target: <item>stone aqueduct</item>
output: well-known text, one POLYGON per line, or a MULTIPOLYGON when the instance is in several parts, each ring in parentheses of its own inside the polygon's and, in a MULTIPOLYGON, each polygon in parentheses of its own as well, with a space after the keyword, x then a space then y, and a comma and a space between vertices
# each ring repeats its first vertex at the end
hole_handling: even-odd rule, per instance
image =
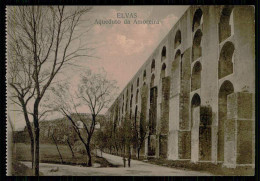
POLYGON ((255 19, 253 6, 191 6, 178 21, 127 85, 107 112, 107 116, 119 126, 126 112, 138 118, 138 114, 143 114, 145 118, 140 121, 149 121, 149 135, 146 140, 141 154, 145 156, 163 157, 172 160, 189 160, 193 162, 205 162, 222 163, 228 167, 235 167, 239 165, 250 165, 254 166, 255 158, 255 106, 254 102, 255 86, 255 19))

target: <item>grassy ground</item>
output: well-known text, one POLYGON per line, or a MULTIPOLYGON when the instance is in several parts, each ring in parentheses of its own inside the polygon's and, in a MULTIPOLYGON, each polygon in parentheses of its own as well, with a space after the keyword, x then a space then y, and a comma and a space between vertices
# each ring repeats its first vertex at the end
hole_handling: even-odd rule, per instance
MULTIPOLYGON (((139 160, 142 161, 153 164, 158 165, 174 168, 183 169, 185 170, 204 171, 211 173, 215 175, 237 176, 250 176, 254 175, 255 171, 252 167, 248 166, 238 167, 235 169, 230 168, 222 167, 222 164, 215 164, 207 162, 192 163, 188 160, 182 161, 177 161, 169 160, 161 158, 160 159, 152 158, 147 159, 142 156, 140 156, 139 160)), ((132 154, 131 159, 136 160, 138 160, 136 156, 132 154)), ((115 151, 113 154, 116 155, 115 151)))
POLYGON ((211 173, 215 175, 236 176, 250 176, 254 175, 254 169, 251 167, 239 167, 235 169, 228 168, 224 167, 223 168, 221 164, 216 165, 216 164, 206 162, 200 163, 192 163, 189 161, 175 161, 163 159, 158 159, 152 158, 148 160, 148 163, 175 168, 186 169, 194 170, 195 171, 205 171, 211 173))
MULTIPOLYGON (((14 176, 33 176, 33 171, 32 169, 28 167, 16 160, 13 160, 12 162, 12 166, 11 175, 14 176)), ((43 175, 40 171, 39 174, 40 176, 44 176, 43 175)))
MULTIPOLYGON (((59 149, 61 153, 63 160, 63 164, 74 165, 79 165, 86 166, 87 164, 87 155, 83 155, 79 153, 74 153, 75 155, 73 158, 70 150, 68 146, 64 145, 59 145, 59 149)), ((40 162, 45 163, 56 163, 61 164, 61 160, 55 145, 49 144, 40 144, 40 162)), ((30 144, 20 143, 16 143, 15 147, 16 151, 16 160, 21 161, 31 161, 30 146, 30 144)), ((96 163, 100 164, 100 167, 111 167, 114 165, 112 165, 103 158, 94 156, 92 156, 92 163, 96 163)))

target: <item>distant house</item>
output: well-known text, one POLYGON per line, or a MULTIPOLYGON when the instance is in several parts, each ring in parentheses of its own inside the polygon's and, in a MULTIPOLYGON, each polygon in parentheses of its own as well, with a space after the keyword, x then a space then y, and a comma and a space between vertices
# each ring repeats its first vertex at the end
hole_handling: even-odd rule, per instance
MULTIPOLYGON (((60 143, 64 143, 64 138, 68 138, 73 142, 77 141, 79 137, 75 134, 74 129, 70 120, 65 117, 61 117, 63 118, 59 118, 51 120, 46 120, 39 122, 40 132, 40 142, 43 143, 51 143, 53 142, 52 138, 52 134, 54 134, 56 139, 60 143)), ((91 114, 84 113, 80 113, 78 114, 74 113, 70 115, 75 121, 77 126, 81 129, 82 129, 82 134, 84 134, 84 126, 82 122, 83 120, 88 127, 89 127, 92 121, 92 117, 91 114)), ((27 126, 25 126, 24 130, 14 132, 14 142, 30 143, 30 140, 27 126)), ((96 122, 95 129, 100 129, 101 125, 100 123, 105 119, 104 115, 98 115, 97 118, 96 122)))
MULTIPOLYGON (((48 140, 50 139, 52 134, 54 133, 58 141, 63 142, 64 136, 66 134, 68 135, 71 140, 72 141, 76 141, 79 137, 75 134, 73 126, 71 122, 68 118, 64 117, 59 119, 44 121, 40 122, 40 138, 43 140, 48 140)), ((92 118, 91 114, 83 113, 74 113, 70 115, 76 123, 77 127, 81 129, 82 129, 82 133, 84 134, 84 129, 83 121, 89 128, 92 122, 92 118)), ((105 116, 101 115, 97 117, 96 124, 95 128, 98 129, 100 128, 100 121, 105 118, 103 117, 105 116)))
MULTIPOLYGON (((63 118, 59 118, 51 120, 46 120, 39 122, 40 132, 40 142, 45 143, 45 142, 50 143, 48 142, 52 143, 53 141, 51 137, 53 133, 58 142, 63 143, 64 143, 64 138, 68 137, 72 142, 74 142, 78 140, 78 136, 75 134, 71 121, 65 117, 61 117, 63 118)), ((81 129, 82 129, 82 133, 84 134, 84 126, 82 122, 83 120, 88 127, 89 127, 92 121, 91 114, 84 113, 80 113, 78 114, 74 113, 70 115, 75 121, 77 126, 81 129)), ((25 143, 25 142, 29 143, 30 141, 28 130, 27 126, 25 126, 24 130, 14 132, 14 142, 20 142, 25 143)), ((97 118, 96 122, 95 129, 100 129, 102 120, 104 120, 104 115, 98 115, 97 118)))

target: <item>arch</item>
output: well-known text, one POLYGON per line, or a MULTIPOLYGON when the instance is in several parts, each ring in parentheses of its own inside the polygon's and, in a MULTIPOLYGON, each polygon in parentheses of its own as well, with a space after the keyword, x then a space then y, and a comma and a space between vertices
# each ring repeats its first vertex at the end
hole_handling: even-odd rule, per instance
POLYGON ((175 57, 173 62, 172 63, 172 72, 176 72, 174 71, 178 70, 179 64, 181 61, 181 52, 179 48, 175 54, 175 57))
POLYGON ((229 5, 224 7, 221 13, 219 24, 219 42, 222 42, 230 36, 234 30, 233 17, 233 6, 232 6, 229 5))
POLYGON ((131 85, 131 95, 133 92, 133 85, 131 85))
POLYGON ((191 102, 191 161, 193 162, 197 162, 199 159, 199 132, 200 114, 200 109, 201 101, 200 97, 197 93, 193 95, 191 102))
POLYGON ((235 91, 232 83, 229 81, 227 80, 223 82, 219 90, 218 101, 218 149, 217 151, 218 161, 224 161, 224 124, 227 118, 227 96, 235 91))
POLYGON ((154 87, 155 75, 153 74, 152 73, 150 85, 151 88, 154 87))
POLYGON ((219 63, 218 72, 219 79, 223 78, 224 77, 233 73, 233 57, 235 48, 233 43, 229 41, 228 40, 223 46, 220 53, 219 63))
POLYGON ((201 101, 200 97, 197 93, 193 95, 191 102, 191 161, 193 162, 197 162, 199 159, 199 133, 200 115, 200 109, 201 101))
POLYGON ((120 104, 118 107, 118 114, 120 118, 120 104))
POLYGON ((144 82, 143 85, 144 87, 146 84, 146 82, 144 82))
POLYGON ((158 92, 157 87, 154 87, 150 89, 150 102, 149 119, 150 134, 154 135, 155 133, 156 135, 156 130, 157 114, 157 102, 158 92))
MULTIPOLYGON (((161 111, 160 120, 161 118, 160 126, 160 130, 162 134, 167 134, 169 131, 169 108, 170 90, 171 86, 170 88, 171 81, 169 77, 166 77, 166 65, 164 62, 161 69, 161 79, 162 77, 160 90, 161 98, 161 102, 160 107, 161 111)), ((164 147, 165 148, 161 150, 160 155, 164 156, 163 157, 167 155, 167 145, 160 145, 164 147)), ((159 141, 160 144, 167 144, 162 141, 159 141)))
POLYGON ((125 112, 127 112, 128 106, 128 97, 126 100, 125 112))
POLYGON ((193 41, 193 45, 198 46, 201 44, 202 32, 200 29, 198 30, 197 30, 194 36, 193 41))
POLYGON ((194 33, 194 30, 198 27, 199 27, 203 20, 202 15, 203 17, 203 13, 201 9, 200 8, 196 10, 193 18, 192 30, 194 33))
POLYGON ((136 103, 138 103, 138 98, 139 90, 137 88, 136 97, 136 103))
POLYGON ((181 43, 181 31, 179 30, 176 32, 174 44, 174 48, 177 48, 181 43))
POLYGON ((196 62, 192 70, 191 83, 191 91, 193 91, 199 89, 201 86, 201 73, 202 67, 200 62, 196 62))
POLYGON ((161 53, 161 61, 163 61, 166 57, 166 47, 164 46, 161 53))
POLYGON ((132 106, 133 94, 131 94, 130 104, 130 108, 132 108, 132 106))
POLYGON ((174 61, 175 60, 181 57, 181 53, 180 49, 178 49, 175 55, 174 61))
MULTIPOLYGON (((181 59, 181 50, 180 52, 179 48, 175 54, 175 57, 171 65, 171 88, 177 84, 178 84, 178 83, 180 79, 180 74, 181 70, 179 70, 183 67, 180 67, 181 59)), ((175 93, 177 93, 177 90, 176 92, 174 88, 173 91, 175 93)))
POLYGON ((166 65, 167 64, 163 63, 161 71, 161 78, 164 78, 165 77, 166 65))
POLYGON ((155 59, 153 59, 151 65, 151 74, 155 69, 155 59))
POLYGON ((137 87, 139 87, 139 77, 137 80, 137 87))
POLYGON ((133 98, 133 94, 131 94, 130 103, 130 120, 132 117, 132 106, 133 98))
POLYGON ((204 161, 209 161, 211 160, 212 152, 212 136, 211 138, 212 132, 212 110, 211 106, 201 106, 200 109, 200 114, 199 133, 199 160, 204 161))
POLYGON ((202 35, 203 35, 200 29, 198 30, 197 30, 195 34, 193 39, 192 52, 192 61, 194 61, 200 57, 201 57, 202 53, 201 46, 202 35))
POLYGON ((199 106, 200 106, 201 102, 200 96, 196 93, 195 93, 192 98, 191 103, 191 107, 193 108, 199 106))
POLYGON ((219 90, 219 95, 220 97, 224 95, 225 96, 229 95, 229 94, 234 92, 234 87, 232 83, 228 80, 227 80, 223 82, 219 90))
POLYGON ((143 80, 146 80, 146 70, 144 70, 143 75, 143 80))
POLYGON ((137 117, 138 106, 136 105, 135 111, 135 115, 134 120, 136 125, 137 117))
MULTIPOLYGON (((149 127, 148 144, 148 155, 153 156, 155 155, 156 145, 156 137, 155 139, 156 131, 157 113, 157 98, 158 94, 157 87, 155 86, 151 86, 150 93, 150 101, 149 118, 149 127)), ((153 81, 154 83, 154 74, 153 74, 151 79, 151 85, 153 81)))

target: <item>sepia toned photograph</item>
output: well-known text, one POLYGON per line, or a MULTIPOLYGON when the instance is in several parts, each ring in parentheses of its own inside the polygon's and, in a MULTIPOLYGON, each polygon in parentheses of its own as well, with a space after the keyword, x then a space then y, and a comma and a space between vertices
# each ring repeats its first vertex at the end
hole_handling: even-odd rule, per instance
POLYGON ((187 6, 175 5, 153 6, 63 6, 6 6, 6 85, 7 89, 6 116, 7 127, 6 176, 255 176, 255 170, 255 7, 251 5, 193 5, 187 6))

